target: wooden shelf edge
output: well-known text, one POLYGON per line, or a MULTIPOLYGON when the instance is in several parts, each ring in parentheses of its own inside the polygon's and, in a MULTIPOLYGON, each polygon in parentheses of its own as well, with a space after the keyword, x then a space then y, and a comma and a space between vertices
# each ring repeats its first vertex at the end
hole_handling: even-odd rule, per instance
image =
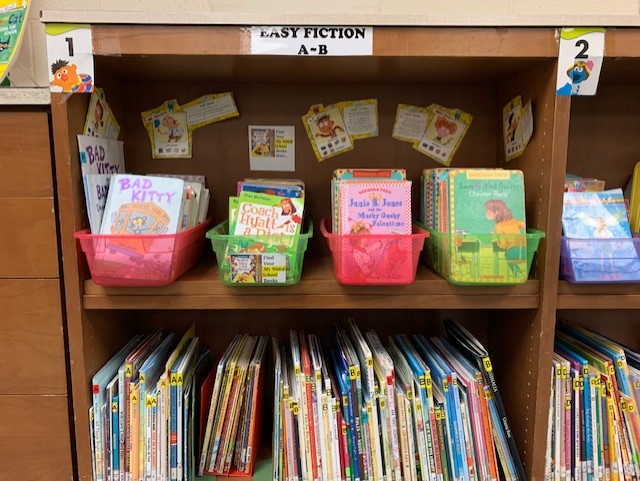
POLYGON ((640 290, 635 294, 629 294, 629 287, 632 284, 573 284, 566 281, 559 281, 558 286, 558 296, 557 309, 640 309, 640 290))
POLYGON ((97 286, 91 279, 84 282, 83 304, 86 309, 298 309, 373 308, 408 309, 536 309, 539 304, 539 281, 532 279, 521 285, 513 286, 454 286, 420 263, 414 283, 404 286, 343 286, 334 279, 329 259, 309 259, 305 264, 300 282, 293 286, 271 287, 228 287, 221 283, 215 263, 206 260, 169 286, 161 287, 109 287, 97 286))

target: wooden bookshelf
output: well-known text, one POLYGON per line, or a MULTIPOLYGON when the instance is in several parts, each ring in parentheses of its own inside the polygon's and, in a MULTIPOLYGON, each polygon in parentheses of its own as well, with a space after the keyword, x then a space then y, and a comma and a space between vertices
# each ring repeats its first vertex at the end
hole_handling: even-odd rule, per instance
POLYGON ((94 284, 89 278, 84 283, 84 309, 246 309, 250 306, 258 306, 262 309, 363 309, 367 308, 402 309, 534 309, 538 307, 538 280, 532 279, 519 286, 471 287, 453 286, 428 268, 420 265, 414 283, 406 286, 344 286, 337 283, 333 275, 330 258, 315 258, 305 262, 301 280, 297 285, 284 287, 227 287, 220 282, 218 269, 214 261, 203 262, 169 286, 157 288, 102 287, 94 284))
POLYGON ((218 353, 236 332, 248 330, 282 336, 292 327, 321 330, 349 316, 381 331, 402 330, 438 333, 439 320, 449 315, 462 320, 488 346, 515 437, 530 480, 543 481, 553 337, 558 309, 593 309, 597 313, 640 308, 640 295, 630 286, 590 287, 558 282, 563 182, 565 173, 576 165, 587 168, 582 174, 609 175, 612 181, 631 169, 633 152, 640 152, 637 136, 625 140, 623 161, 607 151, 604 162, 594 156, 612 146, 605 138, 621 128, 608 117, 630 103, 632 120, 640 120, 640 100, 629 100, 628 94, 639 85, 640 29, 608 29, 602 97, 573 99, 555 96, 558 44, 554 28, 479 28, 375 26, 373 55, 365 58, 250 56, 247 28, 231 25, 190 25, 174 26, 97 24, 92 27, 97 79, 122 126, 128 172, 205 173, 212 195, 210 213, 216 222, 226 218, 227 197, 234 192, 236 180, 252 175, 247 162, 247 125, 296 125, 296 171, 290 175, 307 181, 306 213, 316 224, 330 212, 329 180, 333 169, 341 167, 403 167, 414 182, 414 215, 418 209, 418 181, 421 169, 437 165, 405 144, 390 138, 397 103, 424 105, 434 102, 472 112, 474 121, 454 159, 453 167, 499 167, 521 169, 525 175, 527 224, 546 233, 534 261, 529 282, 518 286, 471 287, 453 286, 421 264, 414 283, 407 286, 341 286, 334 280, 327 247, 319 233, 309 243, 300 284, 290 287, 229 288, 220 283, 215 262, 209 257, 169 287, 154 288, 108 288, 94 285, 73 234, 87 225, 75 136, 83 127, 89 96, 52 96, 52 112, 58 179, 58 194, 75 424, 76 453, 79 480, 91 479, 91 459, 86 415, 90 400, 89 381, 94 373, 132 333, 163 327, 182 331, 194 320, 203 344, 218 353), (151 160, 148 136, 140 121, 140 112, 175 97, 181 104, 203 94, 233 91, 242 116, 193 132, 193 159, 151 160), (300 119, 312 103, 378 97, 380 137, 357 142, 356 149, 319 164, 313 155, 300 119), (501 120, 502 107, 516 95, 533 100, 535 133, 522 158, 503 163, 501 120), (600 111, 601 139, 589 116, 600 111))

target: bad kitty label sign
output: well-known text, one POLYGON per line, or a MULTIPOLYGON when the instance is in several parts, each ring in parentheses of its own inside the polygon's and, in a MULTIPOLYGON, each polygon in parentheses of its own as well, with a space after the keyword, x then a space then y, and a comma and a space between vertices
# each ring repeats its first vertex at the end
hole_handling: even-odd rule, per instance
POLYGON ((342 26, 257 26, 251 28, 251 53, 255 55, 308 55, 331 56, 363 56, 372 54, 373 42, 373 31, 372 27, 342 26))

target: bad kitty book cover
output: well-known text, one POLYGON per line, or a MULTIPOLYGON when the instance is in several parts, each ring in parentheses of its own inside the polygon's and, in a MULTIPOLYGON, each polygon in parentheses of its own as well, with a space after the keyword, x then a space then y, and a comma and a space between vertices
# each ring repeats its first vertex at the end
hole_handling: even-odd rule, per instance
POLYGON ((175 234, 178 230, 185 182, 179 179, 141 176, 133 175, 114 175, 111 179, 110 187, 101 230, 101 234, 137 235, 150 234, 154 235, 163 234, 175 234))

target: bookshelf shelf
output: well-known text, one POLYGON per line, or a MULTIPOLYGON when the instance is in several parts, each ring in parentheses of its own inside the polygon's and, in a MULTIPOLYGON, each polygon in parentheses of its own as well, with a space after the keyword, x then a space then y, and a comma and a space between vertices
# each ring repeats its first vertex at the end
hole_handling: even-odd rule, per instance
POLYGON ((360 309, 364 308, 405 309, 534 309, 538 307, 539 298, 538 293, 539 281, 532 279, 519 286, 469 287, 453 286, 425 266, 419 266, 415 282, 406 286, 343 286, 337 283, 333 276, 330 258, 317 258, 305 261, 302 278, 297 285, 289 287, 227 287, 220 282, 217 267, 212 261, 205 261, 169 286, 157 288, 114 288, 95 285, 90 279, 84 281, 84 309, 246 309, 258 306, 262 309, 360 309))
POLYGON ((640 290, 632 284, 618 284, 606 285, 602 284, 584 285, 577 285, 564 281, 560 281, 558 288, 558 296, 557 309, 577 309, 581 310, 594 309, 614 309, 618 310, 629 309, 640 309, 640 290))
POLYGON ((517 444, 530 480, 541 481, 544 473, 553 336, 557 311, 590 319, 607 312, 621 314, 629 333, 637 328, 631 310, 640 308, 637 285, 575 286, 558 280, 563 180, 566 172, 602 177, 614 184, 631 171, 640 149, 634 129, 640 119, 640 98, 635 94, 640 83, 640 28, 608 29, 602 83, 597 97, 572 99, 555 96, 558 47, 555 28, 374 26, 373 55, 360 57, 251 56, 247 25, 121 25, 96 21, 92 27, 95 74, 121 124, 128 172, 204 173, 212 193, 210 215, 218 222, 227 217, 227 197, 233 194, 237 179, 254 176, 247 162, 247 125, 296 125, 296 171, 289 176, 304 179, 308 190, 305 212, 316 224, 330 212, 330 177, 334 168, 403 167, 413 182, 414 216, 418 211, 418 181, 421 169, 438 166, 407 145, 390 138, 397 104, 427 105, 436 102, 473 113, 474 121, 454 160, 453 167, 503 167, 523 170, 525 178, 527 225, 546 233, 535 258, 530 281, 514 287, 455 287, 421 264, 414 283, 407 286, 342 286, 334 280, 327 247, 320 235, 310 240, 300 283, 288 288, 229 288, 220 282, 215 262, 209 257, 169 287, 155 288, 106 288, 93 284, 72 233, 87 227, 76 139, 84 124, 89 96, 53 94, 52 113, 73 402, 78 480, 91 480, 91 457, 86 413, 89 406, 91 376, 133 333, 160 327, 182 332, 193 320, 204 344, 218 354, 236 332, 251 330, 285 337, 290 328, 322 329, 350 315, 381 332, 406 329, 438 334, 438 321, 447 315, 464 320, 489 348, 517 444), (139 113, 175 97, 181 104, 206 93, 233 91, 242 116, 193 132, 193 159, 152 160, 147 136, 139 113), (354 150, 322 163, 316 161, 301 124, 301 117, 313 103, 377 97, 380 136, 359 142, 354 150), (535 133, 523 156, 505 164, 500 120, 503 106, 517 95, 533 101, 535 133))

